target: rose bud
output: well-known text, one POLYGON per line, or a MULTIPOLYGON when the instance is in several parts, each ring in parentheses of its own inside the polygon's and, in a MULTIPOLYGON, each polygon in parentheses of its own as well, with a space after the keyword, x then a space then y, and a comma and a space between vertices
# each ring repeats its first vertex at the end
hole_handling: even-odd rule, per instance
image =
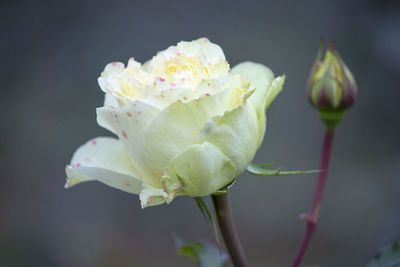
POLYGON ((328 127, 333 127, 334 129, 336 125, 344 115, 345 111, 353 105, 357 94, 357 86, 354 77, 347 66, 334 47, 333 42, 329 45, 329 47, 323 56, 324 43, 322 41, 318 52, 317 57, 311 71, 307 84, 307 93, 310 103, 319 110, 322 118, 328 127))

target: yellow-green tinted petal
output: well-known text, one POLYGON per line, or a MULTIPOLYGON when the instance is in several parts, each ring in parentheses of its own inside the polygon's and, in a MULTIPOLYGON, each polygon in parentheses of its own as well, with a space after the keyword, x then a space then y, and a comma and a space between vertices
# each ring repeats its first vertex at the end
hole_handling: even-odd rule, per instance
POLYGON ((97 109, 97 118, 99 125, 100 125, 106 128, 111 128, 114 133, 117 134, 121 142, 125 147, 127 152, 131 159, 135 171, 137 175, 137 178, 154 186, 161 187, 159 175, 158 177, 151 176, 149 172, 144 167, 145 165, 143 156, 143 146, 147 129, 154 118, 159 112, 158 109, 141 101, 135 101, 121 107, 113 108, 108 106, 102 107, 97 109))
POLYGON ((249 99, 253 104, 257 111, 262 108, 266 109, 276 97, 282 89, 282 86, 276 86, 279 85, 283 85, 285 77, 283 76, 279 77, 275 79, 276 85, 272 86, 274 79, 274 75, 271 70, 267 67, 261 64, 250 62, 244 62, 235 66, 232 70, 232 74, 239 74, 243 80, 250 83, 250 89, 255 89, 254 93, 249 99))
POLYGON ((154 176, 160 175, 169 164, 174 157, 182 152, 191 145, 200 143, 200 132, 204 125, 212 116, 221 115, 227 110, 231 109, 232 98, 231 100, 232 89, 228 88, 213 95, 208 94, 186 103, 179 101, 173 103, 157 115, 147 130, 144 145, 144 154, 143 161, 147 169, 151 169, 154 176))
POLYGON ((266 98, 267 96, 268 90, 274 78, 274 75, 270 69, 265 66, 261 64, 250 62, 243 62, 233 67, 231 72, 233 76, 234 75, 239 74, 243 81, 250 83, 250 88, 255 89, 255 91, 249 99, 253 104, 256 110, 258 111, 265 107, 266 98))
POLYGON ((232 164, 231 160, 224 155, 217 147, 208 142, 203 142, 205 143, 192 145, 172 160, 170 165, 167 169, 163 178, 164 191, 168 193, 168 202, 172 201, 173 197, 178 193, 180 195, 188 195, 192 197, 209 195, 230 183, 235 178, 236 172, 236 167, 232 164), (180 187, 175 186, 180 183, 180 187))
POLYGON ((265 108, 266 110, 272 102, 276 98, 278 94, 282 91, 285 80, 285 75, 277 77, 273 80, 272 84, 268 90, 266 97, 265 108))
POLYGON ((89 141, 80 147, 78 149, 74 154, 70 164, 66 168, 67 180, 66 187, 70 187, 82 182, 97 180, 110 186, 130 193, 139 194, 142 182, 135 178, 135 173, 130 161, 129 157, 120 141, 114 138, 108 137, 99 137, 89 141))
POLYGON ((231 73, 240 75, 242 79, 250 84, 249 88, 255 90, 255 91, 248 101, 252 103, 256 111, 258 119, 259 135, 259 145, 261 145, 265 133, 266 127, 266 120, 265 109, 268 108, 271 103, 276 97, 282 89, 285 77, 283 76, 279 77, 274 80, 274 75, 270 69, 265 66, 261 64, 250 62, 244 62, 237 65, 233 68, 231 73))
POLYGON ((259 138, 257 114, 251 102, 247 101, 245 104, 231 111, 226 112, 223 116, 214 116, 209 122, 207 122, 201 132, 201 140, 211 143, 222 151, 232 162, 236 167, 238 172, 236 175, 241 174, 252 160, 259 146, 259 138))

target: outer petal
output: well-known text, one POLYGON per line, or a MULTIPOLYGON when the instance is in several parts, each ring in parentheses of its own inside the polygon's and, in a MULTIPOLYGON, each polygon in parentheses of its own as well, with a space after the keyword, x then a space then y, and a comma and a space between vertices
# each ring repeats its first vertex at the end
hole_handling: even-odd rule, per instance
POLYGON ((274 75, 270 69, 265 66, 261 64, 250 62, 243 62, 233 67, 231 73, 234 75, 239 74, 243 80, 250 83, 250 88, 256 88, 255 92, 249 99, 253 104, 258 113, 262 110, 263 114, 265 110, 265 105, 269 88, 274 78, 274 75))
POLYGON ((144 208, 151 206, 159 205, 165 203, 167 200, 167 193, 162 189, 157 188, 145 183, 143 183, 143 187, 141 192, 140 193, 141 206, 144 208))
POLYGON ((240 175, 252 160, 259 146, 258 135, 259 137, 258 127, 257 114, 251 102, 247 101, 244 105, 239 107, 220 116, 213 117, 210 121, 206 123, 201 132, 201 140, 211 143, 218 148, 230 159, 237 169, 236 175, 240 175))
POLYGON ((266 127, 266 118, 265 111, 276 97, 281 90, 284 82, 285 78, 284 76, 279 77, 274 80, 274 76, 271 70, 263 65, 255 63, 249 62, 244 62, 239 64, 232 69, 232 74, 239 74, 243 80, 250 82, 250 89, 255 89, 255 93, 248 100, 253 104, 255 109, 257 113, 259 129, 259 145, 261 145, 265 133, 266 127))
POLYGON ((138 194, 140 191, 142 182, 136 179, 134 169, 133 169, 129 158, 122 144, 119 140, 109 137, 99 137, 89 141, 83 145, 74 153, 70 166, 66 167, 67 180, 66 187, 70 187, 79 183, 88 181, 97 180, 115 188, 131 193, 138 194))
POLYGON ((97 109, 97 118, 99 125, 109 129, 111 128, 114 133, 118 135, 120 140, 125 147, 131 159, 137 178, 156 187, 161 187, 160 179, 160 175, 157 177, 152 175, 144 168, 146 159, 143 158, 143 146, 145 138, 145 132, 155 116, 159 113, 159 109, 141 101, 136 101, 117 108, 106 106, 97 109))
POLYGON ((236 167, 232 164, 231 160, 224 155, 219 149, 210 143, 204 142, 205 143, 192 145, 172 160, 170 166, 167 168, 163 178, 164 191, 168 193, 168 203, 177 195, 188 195, 193 197, 207 195, 211 194, 230 183, 235 178, 236 172, 236 167))
MULTIPOLYGON (((119 107, 119 103, 117 98, 115 96, 106 93, 105 96, 104 102, 104 106, 110 108, 114 108, 119 107)), ((104 116, 97 116, 97 118, 98 124, 108 130, 117 135, 117 131, 116 133, 115 130, 112 124, 109 123, 109 119, 108 121, 104 116)))
POLYGON ((285 75, 281 76, 280 76, 274 79, 270 87, 266 96, 265 109, 267 109, 272 102, 282 90, 285 80, 285 75))
MULTIPOLYGON (((213 116, 218 115, 222 115, 225 111, 233 108, 234 100, 232 95, 234 91, 231 87, 212 95, 208 94, 189 102, 185 103, 178 101, 171 104, 156 117, 149 127, 145 137, 144 162, 147 166, 147 169, 151 170, 154 176, 158 175, 163 172, 173 158, 192 145, 200 143, 200 132, 206 122, 213 116)), ((211 82, 206 82, 206 86, 213 86, 211 82)))
POLYGON ((118 99, 114 96, 110 94, 107 94, 106 92, 104 102, 104 106, 116 107, 120 106, 119 105, 118 99))

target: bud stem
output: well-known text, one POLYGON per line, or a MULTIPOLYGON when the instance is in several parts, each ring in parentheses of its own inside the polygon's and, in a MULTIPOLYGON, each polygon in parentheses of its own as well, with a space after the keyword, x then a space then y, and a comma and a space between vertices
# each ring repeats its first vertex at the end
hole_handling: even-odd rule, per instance
POLYGON ((212 195, 213 202, 219 225, 220 229, 222 235, 234 266, 237 267, 248 267, 247 260, 234 225, 231 212, 228 193, 221 195, 212 195))
MULTIPOLYGON (((306 229, 301 243, 291 267, 297 267, 300 265, 312 236, 316 228, 318 222, 321 205, 328 172, 329 165, 334 135, 334 128, 331 128, 333 124, 329 124, 324 120, 326 124, 327 128, 325 134, 321 156, 321 171, 319 175, 316 187, 312 204, 311 210, 309 214, 301 217, 306 219, 307 223, 306 229)), ((323 117, 322 112, 321 113, 321 117, 323 117)), ((336 123, 341 120, 339 119, 336 123)))

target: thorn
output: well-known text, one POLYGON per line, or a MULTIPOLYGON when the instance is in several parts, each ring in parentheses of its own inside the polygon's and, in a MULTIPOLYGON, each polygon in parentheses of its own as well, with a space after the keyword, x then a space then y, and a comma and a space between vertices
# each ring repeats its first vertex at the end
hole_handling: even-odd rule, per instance
POLYGON ((308 224, 309 223, 314 224, 315 226, 316 222, 315 220, 311 215, 304 213, 303 213, 299 215, 299 218, 303 220, 306 220, 308 224))

